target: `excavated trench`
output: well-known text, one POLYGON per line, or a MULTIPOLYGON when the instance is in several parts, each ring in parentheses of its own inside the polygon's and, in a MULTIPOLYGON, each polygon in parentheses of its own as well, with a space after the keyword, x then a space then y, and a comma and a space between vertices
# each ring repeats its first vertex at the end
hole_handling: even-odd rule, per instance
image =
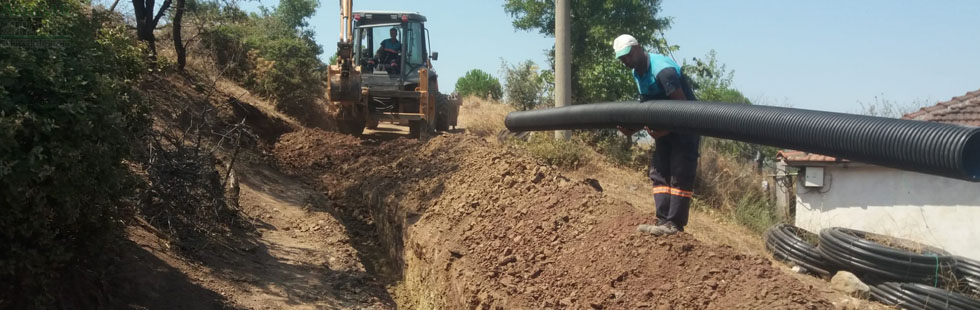
POLYGON ((400 309, 525 309, 530 308, 635 309, 826 309, 834 306, 814 288, 776 270, 766 258, 739 253, 730 247, 705 245, 685 233, 659 239, 634 232, 635 225, 645 222, 652 215, 640 213, 628 203, 610 198, 588 183, 563 177, 559 171, 502 147, 465 134, 442 135, 423 143, 405 139, 386 141, 359 140, 329 133, 308 130, 284 135, 275 148, 275 155, 284 168, 315 177, 352 230, 361 230, 355 240, 370 272, 385 280, 400 309))

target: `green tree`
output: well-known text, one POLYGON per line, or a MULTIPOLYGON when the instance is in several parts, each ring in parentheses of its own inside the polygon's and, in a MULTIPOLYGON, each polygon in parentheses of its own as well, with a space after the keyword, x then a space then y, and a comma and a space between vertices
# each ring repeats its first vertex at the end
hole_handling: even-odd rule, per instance
POLYGON ((307 19, 311 17, 315 12, 320 3, 316 0, 280 0, 274 14, 285 23, 287 28, 296 29, 304 28, 308 26, 307 19))
POLYGON ((468 96, 472 95, 487 99, 499 100, 502 96, 502 90, 499 80, 488 73, 478 69, 474 69, 469 71, 462 77, 457 80, 455 87, 455 91, 461 96, 468 96))
POLYGON ((145 117, 146 106, 133 88, 144 71, 144 52, 123 26, 112 27, 111 19, 102 12, 87 9, 87 1, 69 0, 60 2, 57 10, 45 9, 46 1, 13 1, 10 8, 32 13, 34 42, 51 43, 52 47, 29 47, 0 43, 0 214, 0 309, 56 308, 49 287, 68 284, 81 271, 94 269, 99 258, 106 258, 107 248, 121 232, 122 211, 134 185, 126 159, 131 159, 131 150, 136 149, 136 140, 151 122, 145 117))
POLYGON ((685 65, 684 71, 693 82, 695 93, 699 100, 734 103, 751 104, 751 101, 747 98, 739 91, 732 86, 732 82, 734 79, 734 71, 729 71, 726 65, 719 63, 717 59, 717 52, 712 50, 702 59, 694 58, 694 65, 685 65))
POLYGON ((313 13, 318 4, 316 0, 289 0, 280 2, 278 7, 271 11, 264 8, 260 14, 244 15, 233 3, 229 5, 194 5, 195 9, 216 12, 209 15, 223 21, 206 30, 202 36, 206 46, 214 52, 217 63, 227 68, 229 75, 260 95, 274 100, 278 109, 314 127, 323 119, 317 112, 321 110, 315 103, 316 98, 323 94, 326 66, 318 57, 323 50, 314 40, 312 30, 307 27, 306 21, 313 13))
POLYGON ((525 111, 533 109, 540 104, 544 95, 544 82, 539 73, 537 65, 531 60, 528 60, 516 65, 512 65, 504 64, 504 69, 506 76, 506 84, 505 88, 507 102, 517 110, 525 111))
MULTIPOLYGON (((628 70, 614 56, 611 45, 614 38, 621 34, 632 34, 649 51, 664 53, 677 49, 676 45, 670 47, 662 37, 657 36, 658 32, 669 27, 669 19, 657 17, 660 10, 660 0, 583 0, 570 2, 572 19, 571 40, 572 55, 571 64, 571 72, 573 99, 574 103, 589 103, 605 101, 636 99, 636 89, 628 70)), ((554 0, 507 0, 504 5, 504 10, 513 17, 513 26, 518 29, 530 31, 537 31, 547 36, 554 37, 554 0)))
MULTIPOLYGON (((693 82, 696 96, 702 101, 723 102, 741 104, 752 104, 750 100, 732 85, 734 78, 734 71, 728 70, 727 66, 718 61, 716 51, 712 50, 707 53, 703 59, 693 58, 694 65, 685 64, 685 71, 693 82)), ((778 150, 774 147, 748 143, 738 141, 705 137, 702 144, 708 148, 712 148, 726 155, 746 160, 759 158, 760 159, 773 159, 778 150)))

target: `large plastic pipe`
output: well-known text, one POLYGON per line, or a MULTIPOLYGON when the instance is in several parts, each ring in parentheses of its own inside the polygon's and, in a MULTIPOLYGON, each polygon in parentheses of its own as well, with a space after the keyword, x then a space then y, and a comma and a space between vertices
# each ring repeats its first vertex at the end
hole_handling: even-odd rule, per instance
POLYGON ((529 131, 612 128, 619 126, 639 128, 647 125, 651 128, 730 139, 833 156, 855 161, 972 181, 980 181, 980 127, 975 127, 790 108, 723 103, 687 101, 649 101, 645 102, 623 102, 588 104, 567 107, 510 113, 504 122, 510 131, 529 131))

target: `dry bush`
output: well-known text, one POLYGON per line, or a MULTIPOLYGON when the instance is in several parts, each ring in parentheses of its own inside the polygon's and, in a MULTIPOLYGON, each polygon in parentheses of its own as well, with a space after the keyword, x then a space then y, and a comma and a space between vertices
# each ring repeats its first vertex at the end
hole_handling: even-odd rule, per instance
POLYGON ((504 120, 507 114, 513 111, 513 108, 496 100, 489 100, 474 96, 469 96, 463 99, 463 103, 460 110, 459 119, 459 125, 468 131, 481 137, 491 137, 497 135, 501 130, 505 129, 504 120))
POLYGON ((767 193, 760 187, 764 177, 750 162, 742 161, 718 151, 709 144, 705 144, 702 148, 699 163, 696 186, 697 199, 695 207, 702 209, 715 209, 731 215, 739 223, 760 234, 778 221, 773 204, 769 201, 767 193))
POLYGON ((225 243, 221 238, 229 233, 234 225, 245 226, 237 205, 237 183, 234 170, 242 148, 255 145, 257 138, 246 126, 243 119, 234 119, 233 113, 223 110, 228 106, 221 101, 222 96, 215 88, 217 77, 198 79, 192 75, 163 75, 147 78, 144 84, 158 87, 143 87, 145 95, 153 101, 152 115, 154 119, 153 130, 147 137, 135 164, 145 183, 144 189, 138 194, 135 222, 189 253, 215 243, 225 243))

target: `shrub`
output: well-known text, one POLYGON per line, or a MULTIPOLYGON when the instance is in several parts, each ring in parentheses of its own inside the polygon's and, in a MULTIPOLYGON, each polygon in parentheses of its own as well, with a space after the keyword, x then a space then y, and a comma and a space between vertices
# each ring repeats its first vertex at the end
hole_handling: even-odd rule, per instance
POLYGON ((649 147, 643 147, 639 145, 632 140, 628 140, 620 134, 614 129, 603 129, 605 130, 583 131, 576 133, 576 138, 582 141, 604 157, 608 161, 613 164, 622 167, 640 170, 645 170, 649 165, 653 149, 649 147))
POLYGON ((245 16, 233 5, 218 7, 214 4, 194 6, 207 19, 219 20, 218 26, 202 30, 202 42, 212 53, 216 63, 227 71, 230 77, 255 92, 274 101, 277 109, 311 126, 322 113, 316 102, 324 94, 326 65, 317 58, 323 49, 314 42, 312 31, 304 30, 305 20, 316 6, 316 1, 296 0, 280 2, 280 7, 272 12, 264 12, 260 15, 245 16))
POLYGON ((737 222, 756 233, 761 234, 765 232, 768 228, 779 222, 772 205, 763 193, 755 192, 748 192, 741 197, 738 201, 734 212, 734 216, 737 222))
POLYGON ((323 74, 324 66, 316 56, 322 51, 312 40, 312 38, 283 36, 267 38, 251 38, 247 41, 249 46, 254 46, 255 53, 250 54, 249 59, 254 68, 250 86, 260 94, 275 99, 277 109, 301 119, 315 107, 314 101, 324 93, 323 74))
POLYGON ((225 74, 232 79, 238 81, 245 81, 248 76, 250 68, 248 61, 248 49, 244 44, 243 40, 245 28, 237 25, 220 25, 214 28, 204 29, 201 32, 202 42, 205 47, 211 51, 215 62, 219 67, 223 69, 225 74))
POLYGON ((557 139, 549 132, 532 134, 529 140, 525 142, 517 142, 523 146, 532 157, 543 161, 549 164, 564 168, 576 168, 582 165, 585 149, 582 145, 575 142, 557 139))
POLYGON ((760 234, 773 224, 779 222, 774 208, 774 204, 769 201, 767 194, 761 187, 763 175, 757 171, 750 161, 742 160, 726 154, 703 143, 698 168, 695 192, 698 198, 697 204, 699 208, 713 208, 731 216, 740 224, 747 227, 760 234))
MULTIPOLYGON (((36 40, 43 41, 59 36, 55 48, 30 48, 0 44, 0 207, 0 304, 0 308, 48 307, 52 301, 54 281, 71 266, 76 272, 105 254, 108 243, 120 230, 120 210, 133 187, 132 178, 123 160, 127 158, 134 143, 134 135, 147 129, 146 107, 131 87, 142 71, 142 51, 122 27, 103 26, 104 16, 95 11, 90 17, 78 1, 65 1, 55 15, 40 14, 36 40)), ((40 2, 14 2, 13 7, 36 11, 40 2)))
POLYGON ((468 72, 457 80, 455 87, 455 91, 461 96, 476 96, 484 99, 499 100, 502 96, 502 90, 499 80, 491 75, 479 69, 473 69, 468 72))
POLYGON ((545 95, 545 88, 544 81, 538 73, 538 68, 532 61, 528 60, 517 65, 509 66, 505 64, 506 78, 507 82, 505 88, 508 103, 516 109, 521 111, 530 110, 541 104, 545 95))

